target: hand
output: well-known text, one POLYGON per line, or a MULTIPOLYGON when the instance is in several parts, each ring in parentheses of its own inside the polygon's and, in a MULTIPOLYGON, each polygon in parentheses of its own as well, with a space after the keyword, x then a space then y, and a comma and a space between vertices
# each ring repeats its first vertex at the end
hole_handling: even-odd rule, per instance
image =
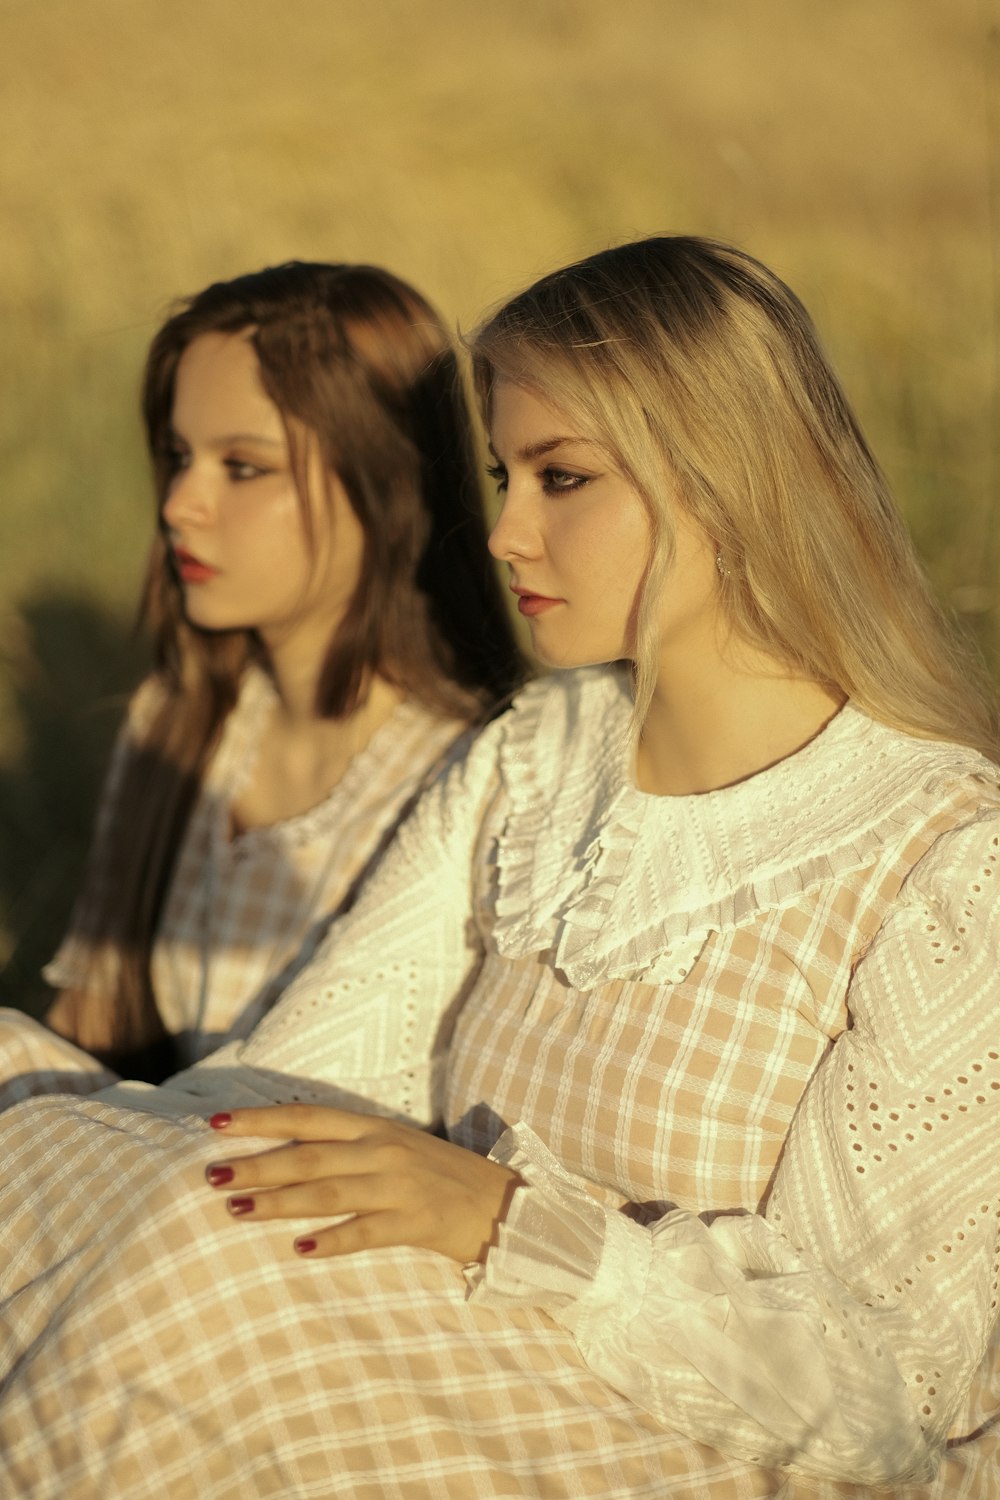
POLYGON ((228 1190, 230 1213, 257 1220, 352 1214, 345 1222, 313 1231, 295 1240, 295 1249, 304 1255, 331 1256, 393 1245, 408 1245, 438 1251, 463 1264, 483 1259, 520 1179, 513 1171, 472 1152, 409 1126, 333 1108, 296 1104, 243 1110, 213 1117, 211 1124, 229 1137, 248 1136, 274 1138, 290 1143, 265 1152, 221 1161, 206 1169, 210 1185, 228 1190))

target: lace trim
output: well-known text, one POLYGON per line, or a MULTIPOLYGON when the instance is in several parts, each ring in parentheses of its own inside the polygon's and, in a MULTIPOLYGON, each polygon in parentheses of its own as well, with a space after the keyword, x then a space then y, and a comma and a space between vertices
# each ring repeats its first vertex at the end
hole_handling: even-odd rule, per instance
POLYGON ((712 932, 729 930, 790 904, 815 887, 871 863, 885 846, 913 836, 917 822, 965 805, 986 780, 996 785, 996 768, 975 752, 953 744, 924 741, 889 729, 848 704, 803 750, 741 784, 695 797, 654 797, 640 793, 628 781, 625 736, 630 704, 627 685, 619 673, 602 668, 547 679, 524 690, 510 717, 500 760, 511 808, 498 848, 498 890, 493 938, 500 952, 511 959, 545 951, 571 984, 584 990, 601 981, 636 976, 667 983, 685 978, 712 932), (586 814, 590 838, 577 843, 577 859, 561 858, 586 814))
MULTIPOLYGON (((583 1180, 568 1172, 526 1123, 520 1122, 505 1131, 489 1154, 490 1159, 511 1168, 522 1178, 505 1219, 500 1223, 497 1241, 482 1264, 471 1264, 463 1269, 473 1299, 483 1304, 540 1306, 553 1315, 561 1315, 572 1327, 574 1306, 590 1292, 601 1266, 609 1222, 621 1216, 608 1214, 595 1197, 591 1197, 583 1180)), ((624 1284, 620 1281, 615 1291, 620 1295, 624 1284)), ((646 1248, 648 1236, 640 1242, 646 1248)))

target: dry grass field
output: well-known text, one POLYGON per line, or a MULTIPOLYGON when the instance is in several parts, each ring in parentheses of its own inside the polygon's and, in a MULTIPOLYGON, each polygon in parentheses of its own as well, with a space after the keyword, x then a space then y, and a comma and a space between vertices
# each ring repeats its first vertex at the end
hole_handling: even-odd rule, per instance
POLYGON ((1000 21, 996 0, 514 0, 284 0, 0 0, 0 213, 0 284, 4 353, 0 378, 0 990, 6 1003, 38 1005, 37 967, 57 936, 76 883, 100 768, 123 696, 143 659, 129 629, 142 553, 153 526, 134 406, 143 347, 171 298, 216 278, 293 256, 380 261, 412 278, 463 326, 503 294, 559 261, 651 229, 691 229, 735 240, 777 266, 810 304, 911 521, 937 587, 997 661, 998 233, 1000 229, 1000 21))

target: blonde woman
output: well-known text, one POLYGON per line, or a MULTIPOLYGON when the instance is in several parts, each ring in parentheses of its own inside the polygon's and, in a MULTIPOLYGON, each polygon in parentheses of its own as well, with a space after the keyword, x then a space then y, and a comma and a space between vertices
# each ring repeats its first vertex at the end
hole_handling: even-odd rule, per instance
POLYGON ((491 541, 552 676, 530 687, 423 800, 359 902, 256 1031, 157 1091, 121 1086, 85 1103, 30 1101, 5 1117, 0 1207, 15 1263, 0 1275, 8 1337, 0 1415, 0 1474, 35 1495, 256 1495, 847 1498, 874 1486, 908 1500, 990 1496, 998 1464, 997 1310, 1000 1269, 1000 1040, 998 1030, 1000 795, 996 709, 928 593, 874 463, 800 304, 775 276, 743 253, 696 238, 658 238, 608 251, 547 277, 490 318, 471 346, 504 502, 491 541), (234 1108, 247 1093, 271 1107, 234 1108))
POLYGON ((471 427, 453 347, 441 319, 415 289, 378 267, 294 262, 213 284, 180 306, 152 339, 144 376, 143 407, 160 523, 148 569, 144 607, 154 640, 156 668, 133 702, 106 786, 87 881, 66 940, 45 974, 59 992, 47 1020, 73 1047, 17 1015, 0 1022, 0 1062, 6 1103, 20 1092, 99 1088, 110 1065, 130 1076, 162 1077, 234 1035, 246 1035, 309 956, 435 763, 468 725, 505 697, 523 674, 499 585, 488 566, 471 427))

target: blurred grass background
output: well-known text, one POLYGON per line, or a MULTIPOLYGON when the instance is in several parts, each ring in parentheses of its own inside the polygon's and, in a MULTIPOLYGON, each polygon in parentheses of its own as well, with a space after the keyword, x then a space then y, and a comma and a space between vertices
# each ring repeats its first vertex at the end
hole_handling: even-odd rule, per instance
POLYGON ((810 305, 914 529, 936 586, 997 664, 998 222, 1000 191, 1000 32, 996 0, 507 0, 283 0, 0 0, 0 213, 0 298, 4 335, 0 460, 0 1000, 36 1009, 42 1000, 36 969, 57 940, 77 883, 104 758, 127 690, 144 659, 129 630, 152 515, 135 409, 144 345, 173 298, 228 275, 292 257, 380 261, 415 281, 454 320, 468 327, 485 308, 552 265, 627 237, 659 229, 697 231, 733 240, 775 265, 810 305))

